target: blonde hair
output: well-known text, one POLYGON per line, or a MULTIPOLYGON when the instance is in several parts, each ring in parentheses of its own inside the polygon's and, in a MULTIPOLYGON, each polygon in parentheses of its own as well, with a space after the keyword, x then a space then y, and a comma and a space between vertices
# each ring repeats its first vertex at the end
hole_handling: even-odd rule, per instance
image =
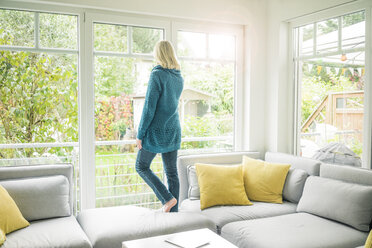
POLYGON ((173 48, 172 44, 168 41, 162 40, 164 41, 160 41, 155 45, 154 52, 155 59, 158 64, 164 68, 171 69, 175 69, 179 70, 180 69, 180 65, 175 54, 174 48, 173 48))

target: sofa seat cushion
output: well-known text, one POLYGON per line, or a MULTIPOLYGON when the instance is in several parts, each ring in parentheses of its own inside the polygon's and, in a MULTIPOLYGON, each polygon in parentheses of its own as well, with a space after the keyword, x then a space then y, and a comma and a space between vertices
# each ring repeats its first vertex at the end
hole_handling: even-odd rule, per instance
POLYGON ((187 199, 182 202, 180 210, 182 212, 200 212, 204 215, 211 219, 216 225, 217 230, 219 230, 228 223, 236 221, 248 220, 269 217, 286 214, 295 213, 296 211, 297 204, 285 201, 281 204, 260 202, 256 202, 252 201, 253 205, 249 206, 217 206, 202 210, 200 210, 200 200, 191 200, 187 199))
POLYGON ((118 207, 99 208, 84 210, 78 215, 78 221, 89 238, 94 248, 114 248, 121 247, 122 242, 130 240, 168 234, 178 232, 192 230, 200 228, 208 228, 215 231, 215 226, 213 222, 203 215, 196 213, 165 213, 144 208, 132 206, 122 206, 118 207))
POLYGON ((231 223, 224 226, 221 233, 223 237, 239 247, 260 248, 272 247, 281 248, 335 248, 345 248, 356 247, 364 244, 368 234, 367 232, 362 232, 346 225, 306 213, 296 213, 292 214, 254 220, 231 223))
POLYGON ((30 222, 30 226, 26 228, 8 234, 5 242, 1 248, 41 248, 58 247, 81 248, 87 248, 91 247, 89 240, 81 228, 74 216, 68 216, 70 217, 65 217, 41 220, 30 222))

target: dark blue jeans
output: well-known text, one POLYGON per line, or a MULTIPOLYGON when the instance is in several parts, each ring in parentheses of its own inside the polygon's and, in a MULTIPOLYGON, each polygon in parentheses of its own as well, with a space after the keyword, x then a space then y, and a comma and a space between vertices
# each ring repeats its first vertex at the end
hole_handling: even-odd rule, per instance
POLYGON ((177 198, 177 204, 171 210, 171 212, 178 212, 179 188, 179 181, 177 169, 177 154, 178 150, 166 153, 162 153, 163 167, 167 178, 168 188, 164 185, 160 179, 156 176, 150 168, 151 163, 154 158, 157 154, 144 150, 143 148, 138 151, 136 163, 136 171, 152 189, 157 197, 163 205, 169 201, 173 198, 177 198))

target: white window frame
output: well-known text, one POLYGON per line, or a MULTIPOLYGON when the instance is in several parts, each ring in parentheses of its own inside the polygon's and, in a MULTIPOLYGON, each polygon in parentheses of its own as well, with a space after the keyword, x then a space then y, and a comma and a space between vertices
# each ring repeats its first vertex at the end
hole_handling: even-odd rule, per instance
MULTIPOLYGON (((84 21, 84 11, 80 9, 62 6, 49 5, 34 3, 28 3, 7 1, 3 1, 0 5, 1 8, 12 10, 17 10, 41 12, 45 13, 56 14, 61 14, 72 15, 77 16, 78 21, 77 28, 78 28, 77 33, 78 39, 77 44, 78 48, 76 50, 72 49, 63 49, 43 48, 39 48, 36 42, 35 48, 13 47, 8 48, 3 46, 2 45, 0 49, 9 50, 21 51, 44 52, 49 52, 77 54, 78 56, 78 108, 79 130, 79 136, 78 140, 79 146, 79 173, 82 173, 82 164, 85 164, 85 160, 82 159, 83 149, 82 143, 83 137, 81 130, 84 130, 83 125, 82 118, 84 97, 85 97, 82 89, 84 85, 81 83, 85 81, 85 75, 84 70, 82 67, 82 62, 81 58, 84 57, 84 38, 85 34, 84 21)), ((82 178, 80 177, 79 191, 79 195, 74 196, 81 204, 85 204, 82 200, 82 191, 86 191, 82 178)), ((38 34, 35 34, 35 39, 38 39, 38 34)), ((35 26, 38 25, 35 21, 35 26)), ((75 206, 75 211, 77 210, 75 206)))
POLYGON ((364 0, 357 3, 353 3, 347 4, 330 9, 322 11, 292 20, 289 26, 289 65, 288 76, 288 78, 293 78, 295 111, 293 115, 294 131, 294 136, 293 145, 295 154, 299 156, 300 150, 300 126, 301 112, 300 114, 301 98, 298 76, 294 74, 298 71, 294 68, 296 64, 294 59, 295 57, 294 51, 295 45, 294 29, 298 27, 328 19, 345 15, 364 10, 366 18, 365 52, 365 71, 364 106, 363 133, 363 154, 362 159, 363 163, 363 167, 371 169, 372 127, 372 68, 372 14, 371 16, 372 8, 372 4, 369 0, 364 0))
MULTIPOLYGON (((94 81, 94 59, 95 53, 99 54, 101 52, 94 52, 93 29, 94 23, 114 24, 128 26, 133 26, 163 29, 165 40, 170 38, 170 21, 155 20, 128 16, 127 14, 115 13, 102 14, 100 13, 86 13, 85 18, 85 29, 87 30, 85 38, 85 52, 86 56, 83 59, 85 65, 87 81, 86 86, 87 97, 85 105, 86 107, 85 115, 86 123, 86 135, 84 140, 85 144, 85 153, 82 155, 87 163, 81 165, 86 173, 81 175, 86 184, 81 187, 86 187, 86 191, 82 191, 82 209, 87 208, 96 208, 96 196, 95 191, 96 187, 95 183, 96 179, 95 170, 95 148, 96 144, 95 137, 94 110, 95 106, 94 81)), ((152 58, 152 55, 138 54, 132 54, 128 46, 128 53, 121 55, 125 57, 144 58, 152 58)), ((130 37, 128 35, 128 42, 131 43, 130 37)), ((115 52, 110 53, 115 55, 115 52)))
POLYGON ((235 37, 235 42, 236 46, 235 51, 235 60, 215 59, 208 58, 208 40, 207 38, 206 53, 206 58, 196 58, 180 57, 179 59, 190 61, 202 61, 225 62, 234 62, 236 65, 235 69, 234 88, 234 126, 233 147, 235 151, 242 150, 243 146, 243 127, 244 115, 243 106, 244 102, 243 100, 244 96, 243 87, 243 62, 244 58, 243 47, 243 27, 239 27, 236 25, 220 24, 210 23, 212 24, 205 23, 174 21, 172 24, 172 41, 176 51, 177 51, 177 32, 181 31, 203 33, 212 34, 231 35, 235 37))

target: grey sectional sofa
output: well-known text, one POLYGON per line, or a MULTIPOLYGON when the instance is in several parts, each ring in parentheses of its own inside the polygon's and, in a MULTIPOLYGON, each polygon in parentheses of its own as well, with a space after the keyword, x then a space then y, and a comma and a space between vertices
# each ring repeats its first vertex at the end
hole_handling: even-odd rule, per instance
POLYGON ((291 168, 287 176, 283 191, 283 204, 256 202, 251 206, 215 206, 201 211, 198 196, 198 186, 195 177, 193 165, 197 162, 217 164, 240 164, 243 155, 258 158, 260 154, 249 152, 232 152, 234 153, 179 156, 178 165, 181 188, 180 192, 181 212, 198 212, 213 220, 219 233, 225 238, 241 248, 264 248, 268 247, 287 248, 353 248, 364 245, 372 217, 372 171, 343 166, 323 164, 318 161, 286 154, 269 152, 265 154, 265 160, 270 162, 285 163, 291 164, 291 168))
POLYGON ((284 248, 307 248, 354 247, 363 245, 368 234, 367 225, 372 217, 372 211, 364 211, 366 215, 340 211, 344 206, 354 208, 350 203, 356 203, 360 207, 369 207, 370 187, 360 190, 363 185, 372 185, 372 171, 324 164, 314 160, 277 153, 266 153, 265 157, 267 161, 292 164, 292 166, 287 176, 283 192, 284 204, 276 204, 256 202, 251 206, 224 206, 212 207, 201 211, 198 196, 197 182, 194 177, 192 167, 195 162, 222 164, 240 164, 243 155, 259 158, 259 154, 254 152, 236 152, 215 154, 180 156, 178 160, 178 166, 181 186, 180 191, 181 213, 162 213, 139 207, 129 206, 83 210, 76 218, 73 214, 73 187, 72 166, 68 164, 7 167, 0 167, 0 184, 6 188, 17 204, 24 216, 31 223, 29 227, 8 234, 7 239, 2 247, 7 248, 25 247, 29 248, 38 247, 95 247, 120 248, 123 241, 201 228, 208 228, 218 232, 225 238, 240 247, 257 248, 273 247, 284 248), (339 197, 336 201, 330 202, 316 197, 329 189, 339 197), (330 209, 330 213, 322 214, 325 205, 325 210, 330 209), (323 189, 322 180, 326 180, 327 186, 323 189))
POLYGON ((9 193, 16 203, 25 218, 30 222, 29 226, 6 235, 7 239, 1 248, 51 248, 58 247, 81 248, 99 247, 110 248, 120 248, 123 241, 202 228, 208 228, 215 231, 215 225, 211 220, 201 214, 193 213, 163 213, 140 207, 130 206, 90 209, 81 211, 76 218, 73 214, 73 169, 71 164, 56 164, 52 165, 32 165, 12 167, 0 167, 0 183, 9 193))

